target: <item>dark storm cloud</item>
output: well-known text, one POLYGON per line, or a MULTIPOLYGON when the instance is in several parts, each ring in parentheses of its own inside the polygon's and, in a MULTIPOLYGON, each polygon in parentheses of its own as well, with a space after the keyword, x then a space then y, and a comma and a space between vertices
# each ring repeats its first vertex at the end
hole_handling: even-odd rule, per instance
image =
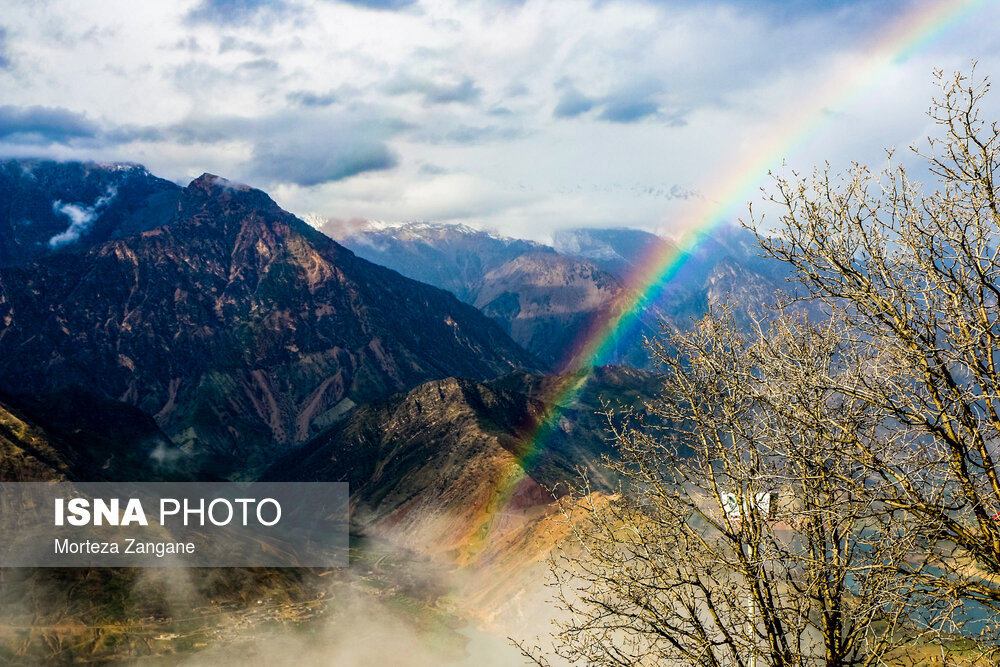
POLYGON ((73 140, 97 137, 100 131, 98 126, 84 115, 61 107, 46 107, 40 106, 22 107, 6 105, 0 107, 0 138, 10 143, 35 144, 67 143, 73 140))

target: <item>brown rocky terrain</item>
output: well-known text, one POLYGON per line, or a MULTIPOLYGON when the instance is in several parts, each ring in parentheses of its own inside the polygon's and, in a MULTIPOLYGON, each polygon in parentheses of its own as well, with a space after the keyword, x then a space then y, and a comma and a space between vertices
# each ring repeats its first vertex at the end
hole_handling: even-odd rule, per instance
POLYGON ((63 251, 27 264, 0 269, 0 390, 34 397, 74 387, 135 406, 154 418, 167 435, 215 474, 246 476, 282 451, 304 441, 356 403, 403 390, 430 379, 451 376, 485 379, 536 365, 532 357, 482 314, 449 294, 363 260, 283 210, 262 192, 206 174, 181 191, 173 219, 167 224, 74 252, 63 251))
MULTIPOLYGON (((623 308, 633 307, 633 296, 626 291, 634 272, 651 257, 674 257, 678 251, 672 241, 639 229, 566 229, 555 233, 552 247, 530 241, 508 238, 462 225, 419 223, 396 224, 356 221, 350 224, 315 221, 319 227, 361 256, 413 278, 441 287, 483 311, 551 370, 561 371, 569 350, 595 327, 623 308)), ((753 234, 740 228, 722 226, 707 234, 690 253, 679 260, 670 280, 657 287, 657 293, 644 303, 645 311, 634 330, 619 333, 603 362, 651 368, 643 338, 658 335, 661 322, 679 329, 705 314, 711 305, 731 301, 742 312, 757 310, 774 300, 776 290, 786 288, 787 269, 779 262, 758 257, 753 234)))
MULTIPOLYGON (((359 531, 450 563, 467 565, 498 556, 492 547, 550 511, 563 482, 579 480, 579 468, 586 469, 596 489, 611 490, 615 485, 599 462, 602 455, 614 455, 605 418, 600 414, 604 401, 638 407, 658 390, 658 377, 628 367, 602 367, 588 377, 580 391, 562 398, 569 376, 540 377, 518 374, 485 383, 450 378, 429 382, 410 391, 362 406, 341 422, 275 464, 263 477, 272 480, 349 481, 352 492, 352 521, 359 531), (557 417, 548 418, 554 400, 561 401, 557 417)), ((525 555, 523 550, 514 549, 514 558, 525 555)))

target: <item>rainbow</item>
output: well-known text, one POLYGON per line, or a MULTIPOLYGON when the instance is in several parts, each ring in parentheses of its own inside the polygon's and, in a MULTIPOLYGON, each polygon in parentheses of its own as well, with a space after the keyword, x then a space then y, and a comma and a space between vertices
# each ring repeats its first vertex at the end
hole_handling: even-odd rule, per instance
POLYGON ((486 522, 476 534, 487 540, 491 518, 504 510, 544 449, 547 437, 553 431, 565 407, 573 402, 585 384, 593 368, 609 361, 616 341, 636 331, 648 304, 655 303, 704 238, 741 208, 771 169, 780 165, 784 157, 794 152, 825 125, 831 109, 846 108, 890 69, 924 48, 987 4, 987 0, 945 0, 938 2, 919 2, 908 12, 895 21, 868 46, 854 65, 805 99, 756 143, 746 158, 731 164, 715 182, 714 197, 701 198, 698 204, 670 225, 683 231, 677 241, 665 250, 654 251, 640 260, 626 282, 626 287, 611 308, 579 338, 562 363, 565 374, 543 398, 543 409, 523 436, 517 459, 499 483, 487 513, 486 522))

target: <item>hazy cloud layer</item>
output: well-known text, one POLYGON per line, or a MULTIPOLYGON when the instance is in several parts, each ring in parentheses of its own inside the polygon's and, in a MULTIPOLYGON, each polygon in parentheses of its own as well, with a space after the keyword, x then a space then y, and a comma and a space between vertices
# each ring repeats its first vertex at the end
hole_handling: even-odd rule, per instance
POLYGON ((0 139, 13 143, 45 145, 54 143, 65 144, 75 139, 94 137, 98 132, 98 126, 86 118, 84 114, 77 113, 61 107, 46 107, 40 106, 20 107, 5 105, 0 107, 0 139))
POLYGON ((0 25, 0 69, 6 69, 10 64, 10 60, 7 51, 7 46, 6 31, 4 27, 0 25))
POLYGON ((730 192, 727 182, 763 183, 766 170, 787 163, 803 170, 821 162, 879 161, 882 146, 906 146, 932 129, 923 113, 932 94, 931 67, 960 68, 976 57, 984 74, 1000 74, 1000 48, 982 27, 1000 18, 1000 8, 982 7, 899 62, 873 63, 870 58, 898 22, 937 6, 928 0, 859 2, 715 0, 483 0, 193 0, 187 4, 107 2, 96 5, 54 0, 44 5, 16 5, 3 14, 0 41, 0 155, 135 161, 182 183, 206 170, 266 188, 293 212, 339 218, 460 220, 542 240, 561 225, 628 225, 667 229, 706 201, 733 202, 733 216, 756 191, 730 192), (749 179, 725 174, 739 165, 754 165, 749 179), (698 193, 683 197, 652 196, 664 192, 698 193))

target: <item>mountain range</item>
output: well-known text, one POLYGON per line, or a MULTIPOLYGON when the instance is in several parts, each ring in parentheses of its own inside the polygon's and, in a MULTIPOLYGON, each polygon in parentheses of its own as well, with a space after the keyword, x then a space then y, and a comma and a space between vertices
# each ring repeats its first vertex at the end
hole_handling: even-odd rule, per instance
MULTIPOLYGON (((490 320, 449 293, 366 261, 277 206, 265 193, 206 174, 176 192, 168 222, 126 234, 119 225, 109 239, 91 235, 0 269, 0 391, 39 397, 74 388, 133 405, 152 417, 176 444, 214 474, 245 476, 283 449, 302 443, 354 404, 409 388, 430 379, 457 376, 482 379, 539 367, 536 361, 490 320)), ((33 180, 30 165, 22 169, 22 187, 0 191, 6 210, 16 210, 18 201, 54 196, 70 201, 74 191, 51 192, 46 181, 33 180)), ((141 199, 104 212, 122 220, 141 213, 149 202, 141 199)), ((121 190, 136 177, 134 169, 103 169, 105 178, 122 180, 121 190)), ((71 165, 66 170, 91 176, 102 167, 71 165)), ((96 208, 95 202, 83 200, 75 205, 96 208)), ((102 215, 92 225, 103 229, 102 215)))
MULTIPOLYGON (((654 305, 642 329, 620 344, 612 361, 629 363, 584 370, 583 376, 557 374, 572 342, 616 311, 640 257, 671 252, 670 241, 638 230, 565 230, 549 246, 450 224, 372 225, 346 230, 305 223, 256 189, 206 173, 183 187, 156 177, 139 165, 0 160, 0 481, 223 480, 348 481, 355 543, 370 541, 459 573, 462 612, 484 619, 510 619, 525 588, 541 588, 523 575, 528 564, 537 570, 570 526, 552 522, 561 483, 585 470, 606 503, 616 487, 600 460, 615 454, 602 412, 607 401, 640 409, 659 392, 660 377, 649 370, 640 335, 654 333, 659 320, 678 327, 730 293, 747 303, 764 303, 785 275, 754 255, 747 233, 726 228, 700 246, 654 305)), ((221 604, 239 625, 254 617, 257 600, 314 601, 326 590, 318 573, 237 570, 191 574, 183 585, 190 596, 177 602, 168 583, 146 584, 131 571, 55 570, 24 572, 0 589, 0 624, 31 626, 34 640, 0 634, 0 661, 17 662, 22 657, 99 660, 166 655, 175 649, 166 638, 210 632, 190 618, 218 618, 221 604)), ((361 568, 373 591, 410 589, 410 570, 387 571, 380 556, 361 568)), ((424 614, 438 614, 437 603, 404 598, 424 614)), ((352 552, 365 563, 370 546, 352 552)))
MULTIPOLYGON (((409 276, 451 291, 459 298, 479 308, 552 370, 560 371, 573 344, 593 328, 629 306, 634 273, 648 262, 661 262, 679 253, 672 241, 638 229, 566 229, 555 233, 552 246, 502 236, 463 225, 423 223, 387 224, 379 222, 346 224, 318 220, 313 223, 360 256, 409 276)), ((608 361, 646 368, 651 366, 643 338, 659 334, 661 322, 671 328, 682 328, 708 311, 709 305, 730 301, 750 311, 772 301, 776 292, 784 287, 789 274, 783 264, 757 256, 755 236, 742 228, 722 226, 698 242, 654 301, 646 303, 637 328, 615 344, 608 361)))

